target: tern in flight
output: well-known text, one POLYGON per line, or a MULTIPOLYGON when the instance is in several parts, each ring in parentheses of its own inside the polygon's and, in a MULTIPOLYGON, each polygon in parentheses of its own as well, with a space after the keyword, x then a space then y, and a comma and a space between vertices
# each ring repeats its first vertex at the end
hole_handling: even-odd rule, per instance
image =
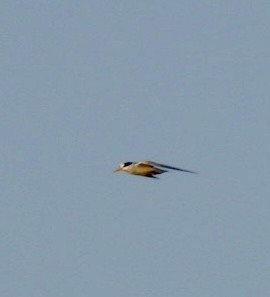
POLYGON ((153 178, 158 178, 154 176, 160 174, 167 172, 169 171, 164 169, 168 169, 174 170, 191 173, 196 173, 196 172, 179 168, 170 166, 155 162, 151 161, 140 161, 138 162, 128 162, 122 163, 116 168, 114 172, 121 171, 123 171, 130 174, 143 176, 153 178))

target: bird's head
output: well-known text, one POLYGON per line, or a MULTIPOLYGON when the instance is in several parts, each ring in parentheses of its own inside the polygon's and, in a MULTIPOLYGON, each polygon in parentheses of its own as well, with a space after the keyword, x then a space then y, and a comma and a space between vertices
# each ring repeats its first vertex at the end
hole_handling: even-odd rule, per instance
POLYGON ((122 171, 126 169, 124 168, 132 164, 132 162, 123 162, 125 163, 120 163, 116 169, 115 168, 114 172, 122 171))

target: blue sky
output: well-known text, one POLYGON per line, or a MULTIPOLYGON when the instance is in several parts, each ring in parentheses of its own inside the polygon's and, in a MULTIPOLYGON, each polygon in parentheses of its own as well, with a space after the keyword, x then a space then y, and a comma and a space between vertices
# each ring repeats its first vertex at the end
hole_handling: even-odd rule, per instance
POLYGON ((56 296, 137 296, 144 297, 183 296, 187 297, 232 296, 244 297, 265 296, 270 292, 269 185, 270 150, 269 131, 270 118, 269 77, 270 61, 269 20, 269 1, 151 1, 3 1, 1 12, 1 88, 0 129, 3 143, 0 148, 1 178, 1 284, 0 293, 1 297, 56 296), (159 181, 120 173, 112 173, 119 162, 147 159, 196 171, 197 175, 174 172, 163 174, 159 181))

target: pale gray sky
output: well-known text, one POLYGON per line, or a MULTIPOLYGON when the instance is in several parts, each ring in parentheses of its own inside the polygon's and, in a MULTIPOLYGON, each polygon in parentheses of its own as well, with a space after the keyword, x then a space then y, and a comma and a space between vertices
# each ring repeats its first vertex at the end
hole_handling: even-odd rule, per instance
POLYGON ((0 148, 1 180, 1 242, 0 249, 1 297, 74 297, 86 296, 111 297, 217 297, 243 297, 266 296, 270 293, 270 219, 269 178, 270 142, 269 138, 270 116, 269 84, 270 54, 270 1, 31 1, 24 1, 4 1, 1 6, 0 128, 2 143, 0 148), (148 159, 196 171, 198 175, 174 172, 162 175, 159 181, 112 172, 119 162, 148 159))

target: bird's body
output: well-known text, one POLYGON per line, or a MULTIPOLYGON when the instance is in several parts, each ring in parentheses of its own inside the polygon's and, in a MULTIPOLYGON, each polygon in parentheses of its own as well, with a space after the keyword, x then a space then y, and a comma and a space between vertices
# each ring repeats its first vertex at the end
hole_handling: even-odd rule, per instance
POLYGON ((140 161, 138 162, 128 162, 122 163, 116 168, 115 172, 118 171, 122 171, 126 172, 130 174, 144 176, 146 177, 157 178, 154 176, 169 171, 164 169, 168 169, 180 171, 191 173, 195 173, 195 172, 179 168, 166 165, 158 163, 151 161, 140 161))

